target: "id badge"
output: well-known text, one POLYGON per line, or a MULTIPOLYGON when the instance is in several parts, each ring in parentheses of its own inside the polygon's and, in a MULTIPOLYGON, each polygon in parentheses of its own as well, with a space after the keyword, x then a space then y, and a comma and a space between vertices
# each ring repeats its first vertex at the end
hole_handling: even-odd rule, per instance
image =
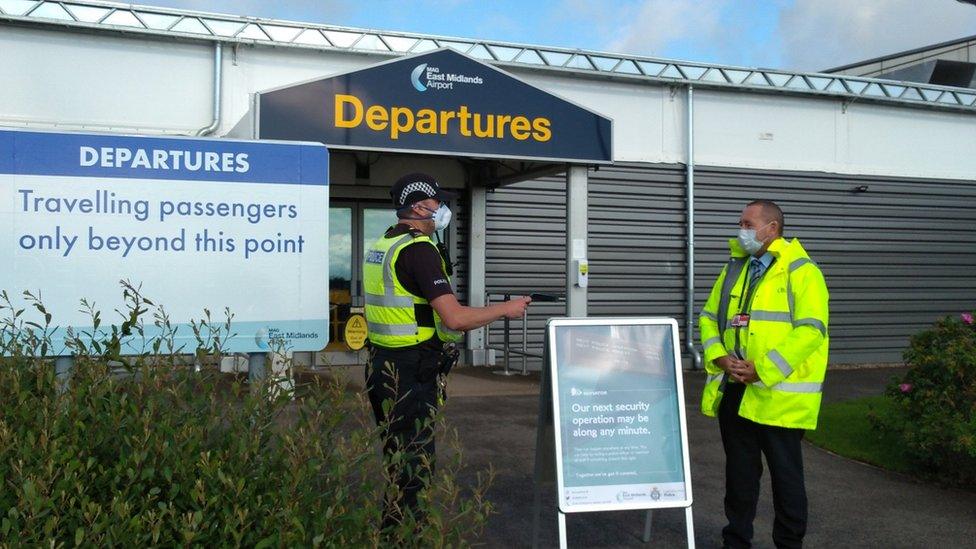
POLYGON ((734 327, 746 327, 749 325, 750 315, 748 314, 737 314, 732 317, 731 326, 734 327))

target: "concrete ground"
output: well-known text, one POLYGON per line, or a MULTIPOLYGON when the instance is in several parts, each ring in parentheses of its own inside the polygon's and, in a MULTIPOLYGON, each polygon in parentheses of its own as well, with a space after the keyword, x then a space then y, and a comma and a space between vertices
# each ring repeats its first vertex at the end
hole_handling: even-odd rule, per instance
MULTIPOLYGON (((976 547, 976 492, 942 488, 836 456, 804 442, 804 457, 810 513, 807 547, 976 547)), ((494 503, 497 514, 491 518, 479 543, 486 547, 525 547, 531 544, 533 503, 533 470, 538 408, 538 375, 500 377, 483 368, 466 368, 452 372, 445 414, 451 426, 457 428, 469 472, 493 467, 497 475, 487 498, 494 503)), ((703 373, 685 372, 685 392, 690 445, 695 535, 697 547, 720 547, 724 518, 722 499, 724 492, 724 455, 716 422, 698 413, 703 373)), ((575 514, 568 517, 568 533, 571 547, 616 547, 641 546, 644 511, 575 514)), ((880 393, 890 378, 903 370, 885 368, 829 371, 824 393, 827 402, 880 393)), ((684 509, 655 510, 651 544, 656 547, 685 547, 684 509)), ((774 547, 771 538, 773 511, 767 473, 755 523, 755 548, 774 547)), ((544 493, 542 546, 557 545, 555 490, 550 485, 544 493)), ((348 376, 354 382, 361 380, 361 368, 350 369, 348 376)))

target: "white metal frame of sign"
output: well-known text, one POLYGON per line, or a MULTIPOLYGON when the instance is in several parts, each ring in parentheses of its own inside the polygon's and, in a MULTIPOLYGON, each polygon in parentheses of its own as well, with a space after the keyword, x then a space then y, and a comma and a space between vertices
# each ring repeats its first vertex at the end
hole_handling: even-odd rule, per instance
MULTIPOLYGON (((551 388, 548 397, 550 401, 554 427, 554 454, 556 465, 556 481, 558 496, 558 512, 560 547, 567 547, 566 514, 570 513, 648 509, 644 533, 644 542, 649 541, 651 510, 665 508, 684 508, 686 513, 687 541, 689 547, 695 547, 692 508, 692 496, 688 442, 678 328, 676 320, 672 318, 553 318, 547 325, 547 379, 551 388), (563 460, 563 441, 561 423, 564 419, 560 414, 560 393, 556 332, 561 328, 582 326, 667 326, 670 330, 672 356, 668 357, 674 370, 678 425, 681 439, 681 461, 683 469, 684 495, 678 499, 642 500, 621 500, 611 503, 568 505, 564 475, 565 467, 563 460)), ((544 383, 542 391, 547 391, 544 383)))

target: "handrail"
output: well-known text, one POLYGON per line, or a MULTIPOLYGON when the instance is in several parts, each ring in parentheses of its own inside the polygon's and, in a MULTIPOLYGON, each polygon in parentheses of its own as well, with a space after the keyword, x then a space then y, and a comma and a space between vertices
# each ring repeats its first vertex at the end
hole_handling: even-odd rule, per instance
MULTIPOLYGON (((486 331, 485 335, 486 349, 501 350, 504 358, 504 368, 500 370, 494 370, 493 374, 508 376, 517 375, 528 376, 527 365, 528 357, 543 359, 543 354, 528 351, 527 342, 527 308, 521 317, 522 339, 522 350, 515 350, 511 349, 510 337, 511 333, 511 318, 504 317, 504 344, 502 349, 493 348, 490 344, 489 326, 485 327, 486 331), (517 355, 522 357, 522 365, 521 370, 517 372, 510 369, 510 355, 517 355)), ((556 302, 564 298, 557 294, 538 294, 532 294, 534 300, 546 302, 556 302)), ((487 292, 485 302, 490 305, 492 296, 499 296, 507 301, 517 292, 487 292)))

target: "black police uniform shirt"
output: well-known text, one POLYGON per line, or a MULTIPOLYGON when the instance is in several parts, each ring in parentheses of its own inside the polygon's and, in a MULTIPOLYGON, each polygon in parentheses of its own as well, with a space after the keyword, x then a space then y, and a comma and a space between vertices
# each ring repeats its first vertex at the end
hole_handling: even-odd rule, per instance
MULTIPOLYGON (((442 267, 442 258, 436 247, 430 244, 420 243, 411 245, 401 251, 394 266, 397 278, 406 290, 414 295, 422 297, 429 303, 438 297, 454 293, 447 276, 442 267)), ((416 230, 405 224, 399 224, 387 230, 385 237, 392 238, 403 235, 416 230)), ((442 343, 436 335, 428 343, 439 347, 442 343)))

